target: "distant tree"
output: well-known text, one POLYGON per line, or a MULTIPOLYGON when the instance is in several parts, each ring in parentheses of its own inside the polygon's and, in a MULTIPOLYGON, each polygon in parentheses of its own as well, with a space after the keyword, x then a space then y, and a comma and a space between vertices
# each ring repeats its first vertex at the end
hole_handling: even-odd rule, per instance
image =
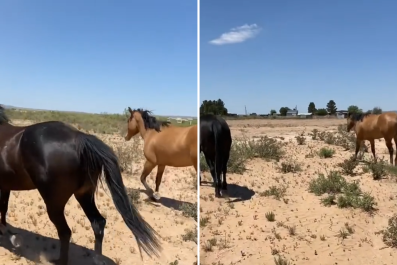
POLYGON ((257 116, 257 113, 251 113, 250 116, 257 116))
POLYGON ((270 111, 270 115, 272 115, 272 116, 277 113, 277 111, 273 109, 270 111))
POLYGON ((328 115, 328 113, 327 109, 324 108, 320 108, 322 109, 318 109, 316 112, 316 115, 320 116, 324 116, 328 115))
POLYGON ((279 111, 280 115, 282 116, 286 116, 287 112, 291 109, 287 107, 281 107, 279 111))
POLYGON ((330 115, 332 115, 336 114, 337 109, 336 104, 334 101, 335 100, 331 100, 327 103, 326 108, 326 109, 330 115))
POLYGON ((217 100, 204 100, 201 105, 200 108, 200 115, 205 114, 223 115, 227 115, 228 113, 227 107, 226 109, 225 106, 224 102, 220 99, 217 100))
POLYGON ((308 113, 310 113, 315 114, 317 110, 316 111, 316 107, 314 103, 315 102, 310 102, 308 108, 308 113))
POLYGON ((347 110, 348 110, 349 113, 358 113, 356 114, 360 113, 363 113, 362 108, 361 110, 358 106, 354 105, 350 105, 347 110))
POLYGON ((380 107, 374 107, 371 112, 373 114, 382 114, 383 111, 382 110, 380 107))

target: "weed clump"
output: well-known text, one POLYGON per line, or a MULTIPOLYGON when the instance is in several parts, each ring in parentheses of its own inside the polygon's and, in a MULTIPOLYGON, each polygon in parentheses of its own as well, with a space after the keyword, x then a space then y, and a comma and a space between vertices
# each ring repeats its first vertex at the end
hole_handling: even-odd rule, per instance
POLYGON ((182 210, 182 215, 186 217, 191 217, 195 220, 197 221, 197 202, 193 203, 183 203, 180 207, 181 212, 182 210))
POLYGON ((388 226, 385 230, 381 231, 383 235, 383 241, 387 246, 396 248, 397 246, 397 214, 394 214, 388 221, 388 226))
POLYGON ((318 133, 319 133, 318 129, 313 129, 311 133, 308 134, 312 137, 312 140, 317 140, 318 138, 318 133))
POLYGON ((346 174, 347 175, 353 176, 354 175, 354 171, 355 169, 358 165, 358 162, 355 158, 354 160, 354 156, 353 156, 348 159, 346 159, 342 162, 337 164, 338 166, 342 168, 342 173, 346 174))
POLYGON ((184 241, 191 241, 196 243, 197 245, 197 228, 193 229, 185 229, 185 234, 182 235, 183 242, 184 241))
POLYGON ((319 156, 322 158, 329 158, 333 157, 334 153, 335 155, 335 150, 325 147, 324 147, 322 148, 321 148, 319 152, 319 156))
POLYGON ((135 189, 130 188, 126 188, 127 194, 130 200, 133 205, 137 205, 141 203, 140 198, 140 191, 135 189))
POLYGON ((381 160, 377 162, 370 162, 367 166, 372 175, 374 180, 379 180, 387 176, 387 166, 385 161, 383 160, 381 160))
POLYGON ((282 161, 279 167, 279 170, 283 173, 295 173, 302 170, 302 168, 301 164, 297 161, 292 159, 289 159, 285 161, 282 161))
POLYGON ((306 141, 306 138, 302 135, 298 135, 300 136, 296 136, 295 138, 299 146, 300 145, 304 145, 306 141))
POLYGON ((278 200, 280 200, 286 193, 287 188, 284 186, 276 187, 278 186, 271 186, 268 190, 264 190, 266 191, 260 193, 260 196, 269 197, 273 196, 275 198, 278 200))
POLYGON ((274 222, 275 220, 275 214, 272 212, 267 212, 265 215, 266 219, 270 222, 274 222))
POLYGON ((260 137, 257 141, 252 141, 251 140, 250 145, 253 150, 254 156, 258 157, 259 158, 266 159, 270 160, 270 159, 278 161, 284 154, 284 152, 282 148, 283 146, 284 145, 275 139, 265 136, 260 137))
POLYGON ((373 196, 368 193, 362 192, 360 187, 357 182, 350 183, 346 181, 346 179, 342 177, 340 173, 336 171, 332 171, 326 176, 323 174, 319 174, 318 178, 312 180, 309 184, 309 192, 313 193, 318 196, 325 194, 327 194, 327 196, 321 199, 321 203, 326 206, 330 206, 336 204, 340 208, 359 208, 364 211, 368 212, 372 211, 377 204, 373 196))
MULTIPOLYGON (((267 160, 274 160, 279 161, 284 154, 283 148, 283 144, 275 139, 265 136, 264 136, 256 140, 252 140, 242 139, 234 140, 231 147, 229 159, 228 164, 228 172, 232 173, 243 174, 246 170, 246 163, 251 159, 255 158, 259 158, 267 160)), ((200 155, 200 171, 208 171, 209 169, 207 164, 203 155, 200 155)))

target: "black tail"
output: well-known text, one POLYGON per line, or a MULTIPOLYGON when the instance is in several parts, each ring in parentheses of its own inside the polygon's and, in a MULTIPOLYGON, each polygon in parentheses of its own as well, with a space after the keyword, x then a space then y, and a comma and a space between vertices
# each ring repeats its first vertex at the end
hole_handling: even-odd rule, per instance
POLYGON ((137 210, 131 203, 128 197, 122 178, 117 157, 111 149, 110 147, 93 135, 88 135, 80 133, 79 137, 78 146, 78 151, 82 161, 88 169, 88 172, 101 172, 103 167, 105 180, 109 189, 116 208, 121 215, 126 224, 136 238, 140 252, 142 248, 151 258, 152 254, 158 257, 161 250, 161 246, 157 237, 158 235, 156 231, 146 222, 137 210))
POLYGON ((215 172, 217 181, 219 181, 220 177, 220 175, 218 179, 218 171, 221 175, 222 169, 223 160, 222 162, 223 155, 223 148, 222 143, 219 138, 220 138, 221 127, 219 122, 213 122, 212 125, 212 130, 214 134, 215 154, 215 172))

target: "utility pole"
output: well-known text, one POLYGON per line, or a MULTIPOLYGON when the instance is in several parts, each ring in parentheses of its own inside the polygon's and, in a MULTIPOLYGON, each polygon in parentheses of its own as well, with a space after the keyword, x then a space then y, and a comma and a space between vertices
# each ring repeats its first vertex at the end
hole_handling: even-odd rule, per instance
POLYGON ((245 114, 247 117, 247 109, 245 105, 245 114))

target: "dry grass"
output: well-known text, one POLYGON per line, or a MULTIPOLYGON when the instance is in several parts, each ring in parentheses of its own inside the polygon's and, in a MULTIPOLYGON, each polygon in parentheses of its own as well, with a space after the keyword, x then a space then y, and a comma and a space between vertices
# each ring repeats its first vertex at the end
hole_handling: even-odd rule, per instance
MULTIPOLYGON (((91 264, 94 260, 99 264, 104 261, 108 264, 194 264, 197 260, 197 183, 193 182, 194 168, 166 168, 160 190, 164 203, 154 203, 147 200, 147 195, 138 191, 144 188, 139 179, 143 165, 142 140, 137 137, 126 143, 120 133, 126 124, 126 118, 119 115, 97 115, 54 113, 50 112, 36 113, 21 113, 17 114, 11 112, 11 117, 19 120, 12 120, 15 125, 24 125, 32 123, 32 120, 20 120, 24 118, 34 118, 34 121, 51 120, 59 120, 71 123, 92 132, 103 132, 95 134, 114 149, 119 158, 127 191, 132 203, 136 205, 145 219, 162 236, 163 255, 158 259, 150 259, 144 255, 145 260, 141 261, 136 241, 115 208, 107 188, 100 187, 96 195, 96 202, 99 210, 107 220, 103 245, 103 251, 104 257, 97 257, 93 251, 94 245, 94 234, 89 221, 73 196, 65 208, 65 215, 72 232, 72 244, 70 252, 70 264, 77 265, 91 264)), ((9 251, 4 247, 0 249, 0 264, 47 264, 46 259, 57 257, 59 250, 59 242, 56 230, 47 215, 45 206, 41 197, 37 191, 15 191, 11 192, 7 221, 10 225, 17 227, 11 231, 18 233, 18 237, 22 242, 22 246, 15 251, 9 251)), ((148 176, 148 184, 154 188, 155 182, 156 169, 148 176)))
MULTIPOLYGON (((101 114, 79 113, 71 112, 49 111, 35 111, 15 110, 7 109, 6 113, 11 120, 17 121, 27 121, 33 123, 48 121, 61 121, 75 126, 81 130, 92 133, 107 134, 120 134, 124 136, 126 133, 126 129, 127 119, 129 118, 129 114, 101 114)), ((190 122, 178 123, 174 120, 171 120, 172 124, 176 126, 190 126, 190 122)), ((156 117, 160 120, 164 120, 167 118, 158 116, 156 117)), ((193 119, 192 124, 193 125, 197 124, 197 119, 193 119)))

